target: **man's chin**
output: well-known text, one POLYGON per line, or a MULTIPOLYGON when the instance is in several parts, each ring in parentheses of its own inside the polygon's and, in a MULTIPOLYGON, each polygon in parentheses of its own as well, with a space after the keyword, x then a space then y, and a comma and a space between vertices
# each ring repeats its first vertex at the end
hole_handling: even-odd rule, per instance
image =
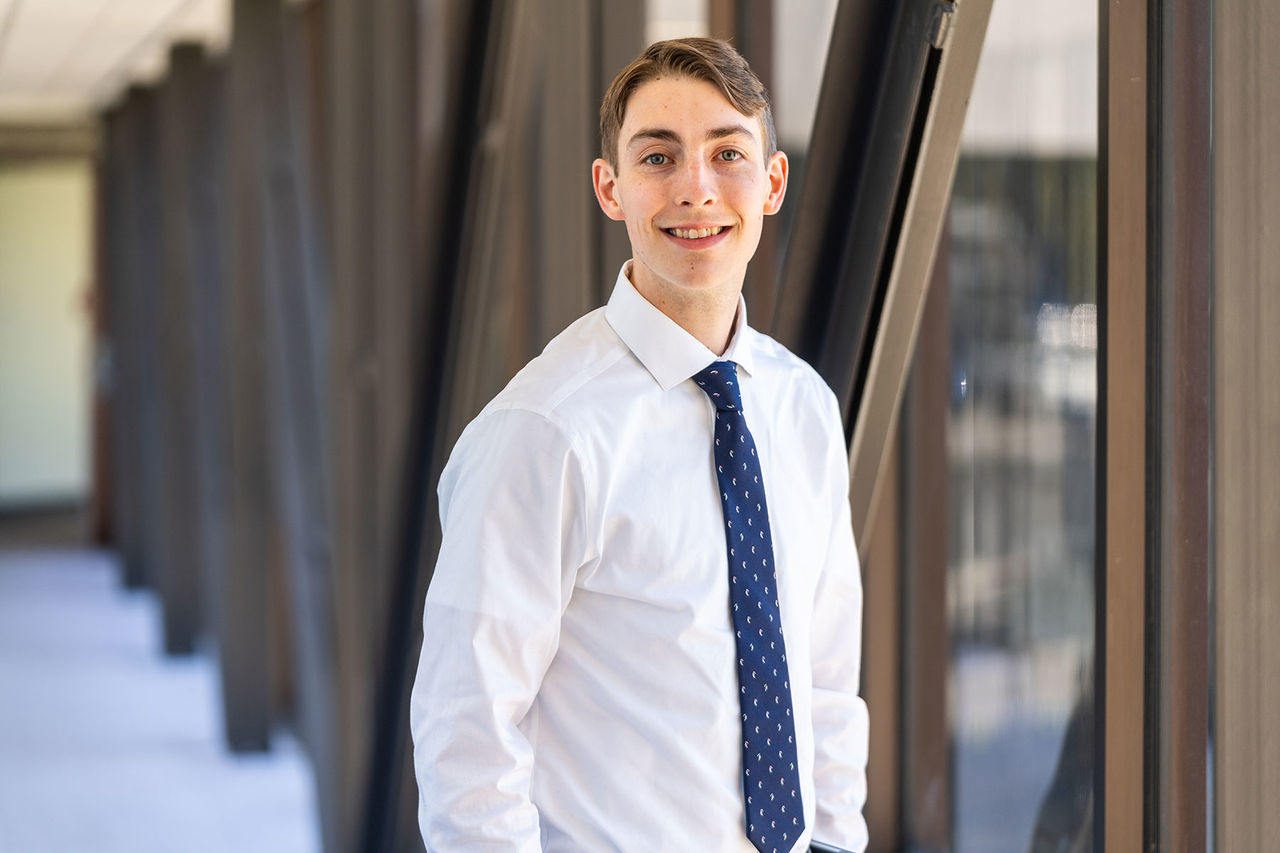
POLYGON ((736 282, 740 283, 743 275, 735 275, 735 271, 724 269, 721 265, 701 264, 674 265, 668 269, 654 272, 653 279, 664 288, 690 292, 710 292, 724 289, 736 282))

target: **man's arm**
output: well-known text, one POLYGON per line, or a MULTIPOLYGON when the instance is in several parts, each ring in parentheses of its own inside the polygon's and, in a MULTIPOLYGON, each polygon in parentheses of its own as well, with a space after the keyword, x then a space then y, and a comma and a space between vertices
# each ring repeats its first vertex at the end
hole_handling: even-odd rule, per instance
POLYGON ((558 645, 560 620, 584 552, 585 511, 580 460, 562 431, 542 416, 524 410, 500 410, 484 414, 466 430, 454 450, 439 487, 443 541, 424 610, 424 642, 410 704, 421 830, 428 851, 541 851, 539 817, 529 795, 533 755, 531 745, 519 725, 531 706, 558 645))
POLYGON ((833 396, 828 394, 828 416, 834 436, 828 454, 832 485, 833 519, 825 561, 817 587, 811 631, 813 671, 813 720, 815 743, 814 778, 817 804, 813 840, 852 851, 864 851, 868 839, 862 810, 866 797, 866 772, 869 726, 866 706, 859 693, 862 616, 862 592, 860 570, 851 524, 848 465, 838 409, 833 396))

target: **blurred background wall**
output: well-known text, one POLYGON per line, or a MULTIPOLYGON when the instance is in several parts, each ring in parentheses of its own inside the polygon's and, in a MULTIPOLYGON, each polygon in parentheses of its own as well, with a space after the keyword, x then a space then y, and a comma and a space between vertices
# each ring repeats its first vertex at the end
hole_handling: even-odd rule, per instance
POLYGON ((93 353, 89 285, 92 273, 92 167, 88 159, 0 164, 0 507, 84 503, 91 489, 90 394, 93 353))

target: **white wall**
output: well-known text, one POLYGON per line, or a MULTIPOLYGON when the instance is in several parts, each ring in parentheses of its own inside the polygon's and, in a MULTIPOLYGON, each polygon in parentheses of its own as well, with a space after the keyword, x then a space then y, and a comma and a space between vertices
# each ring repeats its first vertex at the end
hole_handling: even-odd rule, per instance
POLYGON ((90 320, 87 297, 91 271, 91 166, 86 160, 0 166, 0 508, 86 497, 89 488, 90 320))

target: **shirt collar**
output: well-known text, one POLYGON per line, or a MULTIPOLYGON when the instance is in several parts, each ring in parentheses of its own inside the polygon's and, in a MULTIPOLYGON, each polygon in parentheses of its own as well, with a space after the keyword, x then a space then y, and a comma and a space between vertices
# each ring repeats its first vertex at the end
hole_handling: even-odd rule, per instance
POLYGON ((605 319, 665 392, 718 360, 732 361, 749 376, 753 371, 751 338, 752 330, 747 326, 745 301, 741 295, 730 341, 724 355, 717 355, 644 298, 629 280, 631 261, 627 261, 620 270, 611 296, 605 310, 605 319))

